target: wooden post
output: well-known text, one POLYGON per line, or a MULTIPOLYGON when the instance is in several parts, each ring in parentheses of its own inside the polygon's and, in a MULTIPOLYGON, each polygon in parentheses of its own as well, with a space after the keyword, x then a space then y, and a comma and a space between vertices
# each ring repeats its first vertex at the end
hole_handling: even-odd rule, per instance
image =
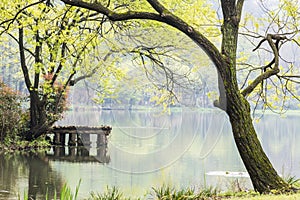
POLYGON ((83 142, 80 136, 79 135, 78 133, 77 136, 77 146, 84 146, 83 142))
POLYGON ((76 144, 77 134, 75 133, 69 133, 69 138, 68 145, 71 146, 76 146, 76 144))
POLYGON ((54 152, 54 156, 56 157, 65 156, 65 148, 63 147, 53 147, 54 152))
POLYGON ((73 147, 69 147, 69 156, 71 157, 74 156, 72 157, 76 156, 76 147, 72 146, 73 147))
POLYGON ((110 157, 111 156, 107 155, 107 146, 105 145, 103 145, 98 148, 97 149, 97 155, 96 159, 97 158, 99 162, 104 163, 109 163, 110 161, 110 157))
POLYGON ((101 146, 107 144, 107 138, 105 134, 97 134, 97 146, 101 146))
POLYGON ((60 134, 58 133, 54 133, 53 144, 57 145, 58 144, 60 139, 59 138, 60 134))
POLYGON ((83 147, 79 148, 77 150, 77 155, 80 156, 89 156, 89 150, 83 147))
POLYGON ((64 147, 66 140, 66 134, 65 133, 61 133, 60 138, 60 145, 63 145, 64 147))

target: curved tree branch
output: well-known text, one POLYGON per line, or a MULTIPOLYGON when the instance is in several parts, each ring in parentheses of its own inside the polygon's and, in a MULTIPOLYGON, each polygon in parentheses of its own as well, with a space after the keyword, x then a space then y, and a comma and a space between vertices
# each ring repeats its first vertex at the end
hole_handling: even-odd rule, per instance
POLYGON ((161 4, 156 0, 147 0, 148 2, 158 13, 148 12, 142 12, 130 11, 123 13, 119 13, 111 10, 104 6, 98 2, 91 3, 85 2, 81 0, 60 0, 66 4, 79 7, 84 8, 95 11, 104 15, 108 17, 112 21, 122 21, 136 19, 143 19, 152 20, 165 23, 175 28, 184 33, 191 39, 196 42, 197 45, 203 49, 213 62, 219 71, 224 71, 223 67, 226 65, 226 62, 222 55, 213 43, 212 43, 202 34, 196 30, 184 21, 178 17, 173 14, 168 10, 161 4))
POLYGON ((269 78, 274 75, 278 74, 280 70, 279 69, 279 53, 278 44, 280 40, 283 40, 288 39, 284 36, 275 34, 268 34, 266 38, 265 38, 261 41, 256 49, 265 41, 267 41, 272 50, 274 55, 274 59, 270 62, 271 65, 274 64, 274 67, 269 69, 265 71, 260 75, 247 87, 241 92, 242 95, 246 97, 247 96, 264 80, 269 78), (277 41, 274 43, 273 39, 277 41))

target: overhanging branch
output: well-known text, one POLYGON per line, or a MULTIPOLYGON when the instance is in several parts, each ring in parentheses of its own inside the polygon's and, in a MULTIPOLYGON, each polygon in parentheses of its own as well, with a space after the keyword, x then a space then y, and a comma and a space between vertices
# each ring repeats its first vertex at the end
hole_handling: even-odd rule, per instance
POLYGON ((222 55, 213 43, 212 43, 202 34, 196 30, 184 21, 178 17, 173 14, 165 8, 156 0, 147 0, 148 2, 158 13, 150 12, 130 11, 122 13, 119 13, 109 9, 101 4, 99 1, 93 3, 85 2, 81 0, 60 0, 66 4, 83 8, 98 12, 108 17, 112 21, 123 21, 135 19, 143 19, 152 20, 165 23, 175 28, 185 34, 196 43, 199 47, 203 49, 213 62, 219 71, 224 71, 224 66, 226 66, 226 62, 222 55))

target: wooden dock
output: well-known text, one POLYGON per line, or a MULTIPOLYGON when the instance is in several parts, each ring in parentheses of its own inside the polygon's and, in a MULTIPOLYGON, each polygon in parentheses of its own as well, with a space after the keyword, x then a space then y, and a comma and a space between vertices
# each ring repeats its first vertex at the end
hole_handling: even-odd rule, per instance
POLYGON ((89 136, 93 134, 97 136, 97 146, 106 145, 107 143, 107 136, 111 133, 112 127, 110 126, 99 126, 95 127, 85 126, 54 126, 52 129, 50 134, 54 134, 54 136, 52 142, 54 145, 58 145, 79 146, 84 146, 92 144, 89 136))

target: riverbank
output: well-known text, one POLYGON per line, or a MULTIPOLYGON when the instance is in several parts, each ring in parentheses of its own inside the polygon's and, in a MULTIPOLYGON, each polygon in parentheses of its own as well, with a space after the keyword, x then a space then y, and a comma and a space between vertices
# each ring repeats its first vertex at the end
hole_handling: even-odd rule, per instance
POLYGON ((21 140, 10 142, 5 143, 0 143, 0 152, 6 152, 25 151, 30 151, 43 150, 48 148, 51 146, 50 142, 42 138, 42 139, 35 140, 30 142, 29 141, 21 140))

